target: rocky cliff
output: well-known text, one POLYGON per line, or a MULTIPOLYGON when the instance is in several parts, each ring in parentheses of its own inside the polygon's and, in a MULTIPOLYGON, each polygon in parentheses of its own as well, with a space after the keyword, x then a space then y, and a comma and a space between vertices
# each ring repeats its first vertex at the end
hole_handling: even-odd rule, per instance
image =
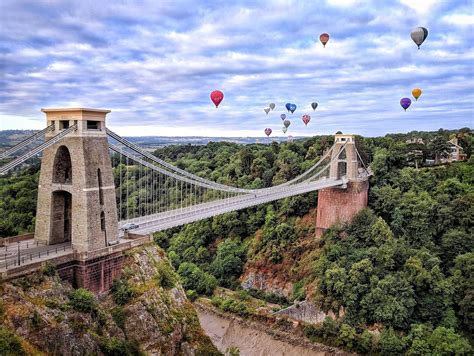
POLYGON ((25 354, 51 354, 56 355, 113 354, 194 355, 210 355, 219 354, 201 328, 196 313, 162 251, 153 244, 128 251, 122 277, 115 283, 111 292, 98 298, 85 290, 75 290, 69 285, 61 281, 55 273, 54 268, 48 267, 37 273, 0 285, 2 300, 0 306, 0 354, 22 354, 21 348, 25 354))

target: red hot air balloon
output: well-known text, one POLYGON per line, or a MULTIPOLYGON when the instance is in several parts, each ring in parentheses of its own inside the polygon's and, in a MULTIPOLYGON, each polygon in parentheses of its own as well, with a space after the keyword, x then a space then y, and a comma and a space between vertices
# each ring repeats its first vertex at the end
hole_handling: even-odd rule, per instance
POLYGON ((264 131, 267 136, 270 136, 271 132, 272 134, 272 129, 270 128, 266 128, 264 131))
POLYGON ((223 100, 224 96, 223 92, 219 90, 214 90, 216 91, 211 92, 210 97, 213 103, 215 104, 216 108, 218 107, 222 100, 223 100))
POLYGON ((329 40, 329 36, 330 38, 329 34, 325 33, 322 33, 320 36, 320 40, 323 45, 324 48, 326 44, 329 40))
POLYGON ((309 115, 303 115, 302 118, 303 123, 304 121, 305 126, 310 122, 311 118, 309 115))

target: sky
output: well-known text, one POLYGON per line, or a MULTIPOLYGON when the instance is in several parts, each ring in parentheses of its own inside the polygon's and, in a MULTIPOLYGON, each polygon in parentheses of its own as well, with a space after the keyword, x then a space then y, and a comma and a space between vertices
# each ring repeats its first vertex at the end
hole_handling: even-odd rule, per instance
POLYGON ((122 135, 135 136, 153 135, 172 136, 264 136, 264 128, 272 128, 274 135, 283 135, 280 115, 285 112, 292 123, 287 134, 295 136, 329 134, 339 131, 370 136, 383 135, 387 133, 473 127, 474 117, 474 30, 473 1, 404 0, 396 1, 323 0, 295 1, 248 1, 174 0, 116 1, 0 0, 0 129, 40 129, 45 127, 45 118, 39 109, 50 107, 84 107, 110 109, 107 126, 122 135), (410 38, 411 29, 419 26, 427 27, 429 34, 419 51, 410 38), (422 97, 404 112, 399 103, 401 97, 410 97, 414 87, 423 89, 422 97), (225 98, 217 110, 208 96, 215 89, 223 90, 225 98), (331 36, 325 49, 319 41, 319 35, 325 32, 331 36), (297 104, 295 114, 287 113, 284 105, 288 102, 297 104), (311 121, 306 128, 301 120, 303 114, 311 114, 311 121), (267 115, 263 111, 272 101, 277 107, 267 115), (311 102, 320 103, 315 112, 311 108, 311 102))

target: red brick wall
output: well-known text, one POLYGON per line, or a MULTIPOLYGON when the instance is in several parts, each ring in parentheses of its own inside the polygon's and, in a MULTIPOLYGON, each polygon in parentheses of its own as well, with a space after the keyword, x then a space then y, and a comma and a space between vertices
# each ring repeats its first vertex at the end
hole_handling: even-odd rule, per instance
POLYGON ((105 256, 86 261, 77 261, 64 265, 58 267, 58 272, 61 278, 68 281, 76 288, 85 288, 97 294, 104 292, 110 289, 114 280, 115 279, 120 277, 125 257, 120 253, 117 254, 105 256))
POLYGON ((316 224, 316 236, 321 236, 324 231, 333 225, 337 223, 349 222, 358 212, 367 206, 368 202, 368 181, 363 182, 349 182, 347 188, 348 189, 331 188, 320 190, 318 194, 317 219, 316 224))

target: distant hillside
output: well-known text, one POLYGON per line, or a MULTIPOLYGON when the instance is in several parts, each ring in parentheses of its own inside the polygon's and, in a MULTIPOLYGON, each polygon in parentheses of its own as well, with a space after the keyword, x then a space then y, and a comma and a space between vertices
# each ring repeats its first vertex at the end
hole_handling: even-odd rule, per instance
MULTIPOLYGON (((139 137, 126 137, 128 140, 148 149, 154 149, 165 146, 172 145, 185 145, 189 144, 196 145, 205 145, 210 142, 230 142, 242 144, 265 143, 270 143, 274 141, 279 142, 287 142, 287 137, 273 137, 269 138, 263 137, 205 137, 199 136, 185 137, 175 136, 177 137, 154 136, 141 136, 139 137)), ((0 147, 9 147, 14 145, 38 131, 36 130, 0 130, 0 147)), ((294 139, 298 139, 296 136, 294 139)))
POLYGON ((12 146, 23 140, 27 137, 38 131, 36 130, 0 130, 0 147, 7 147, 12 146))

